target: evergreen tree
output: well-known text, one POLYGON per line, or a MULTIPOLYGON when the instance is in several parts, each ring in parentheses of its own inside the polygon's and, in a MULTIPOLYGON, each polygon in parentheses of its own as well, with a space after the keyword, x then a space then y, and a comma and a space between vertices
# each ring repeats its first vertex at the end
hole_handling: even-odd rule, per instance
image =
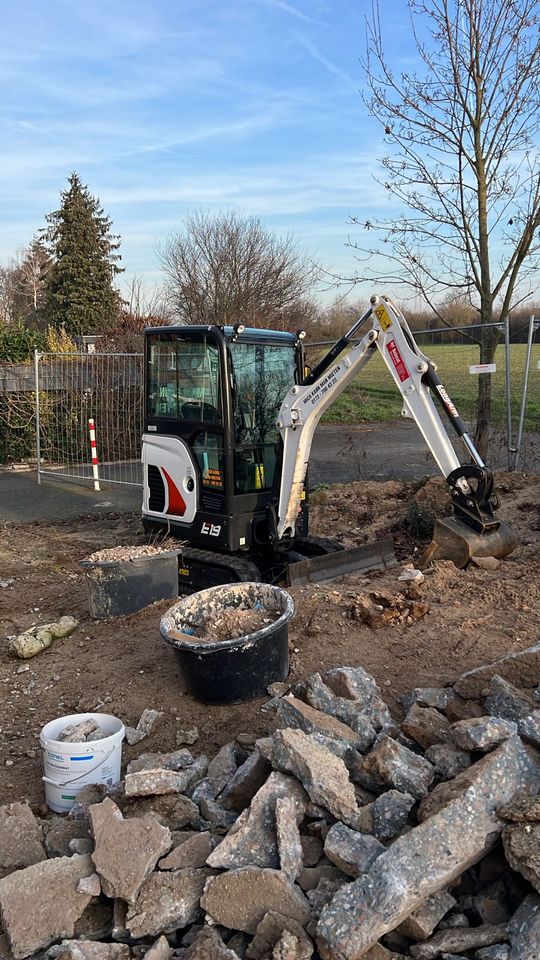
POLYGON ((58 328, 61 324, 70 335, 97 333, 115 326, 121 304, 120 295, 113 285, 114 278, 122 270, 117 264, 121 258, 117 252, 120 239, 110 233, 111 221, 104 213, 98 199, 92 196, 77 174, 72 173, 68 180, 69 186, 61 195, 61 207, 46 217, 49 226, 42 232, 52 261, 46 283, 46 315, 50 323, 58 328))

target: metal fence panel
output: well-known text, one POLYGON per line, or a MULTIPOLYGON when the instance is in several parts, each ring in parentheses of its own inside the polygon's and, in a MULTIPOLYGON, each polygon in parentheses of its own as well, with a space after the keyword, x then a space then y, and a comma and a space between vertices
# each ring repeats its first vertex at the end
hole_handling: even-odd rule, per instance
POLYGON ((35 367, 36 424, 37 442, 38 480, 43 476, 67 477, 92 480, 92 458, 88 420, 93 419, 95 424, 100 479, 110 483, 142 485, 141 444, 143 425, 143 354, 36 354, 35 367))

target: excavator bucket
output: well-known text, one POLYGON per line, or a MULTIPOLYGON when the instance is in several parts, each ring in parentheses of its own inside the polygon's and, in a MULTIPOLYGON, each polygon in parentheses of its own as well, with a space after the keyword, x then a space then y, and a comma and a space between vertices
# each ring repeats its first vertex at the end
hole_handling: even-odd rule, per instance
POLYGON ((493 557, 501 559, 510 554, 517 545, 517 540, 512 530, 501 521, 496 528, 482 533, 476 532, 461 521, 453 517, 437 519, 434 527, 433 540, 424 553, 419 565, 424 566, 429 562, 439 560, 450 560, 459 568, 464 568, 474 557, 493 557))
POLYGON ((380 571, 397 564, 394 552, 394 542, 392 538, 379 541, 308 558, 289 564, 287 568, 287 586, 300 586, 312 582, 316 582, 343 576, 350 573, 380 571))

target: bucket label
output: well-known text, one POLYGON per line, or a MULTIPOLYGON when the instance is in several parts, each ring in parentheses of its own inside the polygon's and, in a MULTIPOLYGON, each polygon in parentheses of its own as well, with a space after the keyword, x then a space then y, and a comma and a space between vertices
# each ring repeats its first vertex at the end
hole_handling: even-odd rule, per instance
POLYGON ((93 755, 87 755, 85 756, 73 756, 69 757, 70 761, 86 761, 94 759, 93 755))

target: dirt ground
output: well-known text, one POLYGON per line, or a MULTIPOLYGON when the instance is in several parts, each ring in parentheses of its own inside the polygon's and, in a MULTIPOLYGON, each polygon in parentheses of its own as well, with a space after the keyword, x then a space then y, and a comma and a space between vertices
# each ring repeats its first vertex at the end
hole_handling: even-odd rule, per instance
MULTIPOLYGON (((163 716, 147 739, 133 748, 124 744, 124 760, 146 751, 175 749, 178 731, 197 725, 200 735, 192 751, 213 755, 220 746, 244 730, 262 734, 272 726, 271 715, 260 711, 265 698, 241 705, 208 707, 186 694, 174 654, 159 636, 159 620, 171 601, 155 604, 131 616, 96 622, 89 617, 86 585, 78 560, 101 548, 142 541, 138 514, 114 515, 106 517, 86 516, 76 521, 3 525, 0 543, 0 581, 14 581, 0 588, 0 689, 3 708, 0 720, 0 803, 26 798, 37 805, 44 800, 38 732, 47 721, 69 713, 98 710, 115 714, 134 727, 145 707, 162 710, 163 716), (27 662, 13 659, 7 652, 7 638, 36 624, 58 619, 61 615, 73 615, 81 621, 74 633, 27 662)), ((397 580, 401 567, 367 577, 355 576, 292 590, 298 612, 289 629, 291 653, 290 682, 335 665, 361 665, 375 676, 390 707, 399 713, 399 695, 414 686, 447 684, 465 670, 538 642, 538 611, 540 603, 540 476, 500 475, 501 517, 514 529, 520 542, 517 550, 494 571, 471 567, 461 572, 447 562, 433 565, 419 589, 419 599, 430 608, 425 616, 409 624, 405 621, 374 628, 355 618, 358 601, 374 590, 398 597, 407 586, 397 580)), ((417 559, 423 543, 405 526, 412 521, 421 532, 426 508, 434 505, 444 513, 445 489, 440 481, 429 481, 426 487, 394 481, 383 483, 363 482, 317 490, 312 499, 312 530, 352 545, 392 534, 400 562, 417 559)))

